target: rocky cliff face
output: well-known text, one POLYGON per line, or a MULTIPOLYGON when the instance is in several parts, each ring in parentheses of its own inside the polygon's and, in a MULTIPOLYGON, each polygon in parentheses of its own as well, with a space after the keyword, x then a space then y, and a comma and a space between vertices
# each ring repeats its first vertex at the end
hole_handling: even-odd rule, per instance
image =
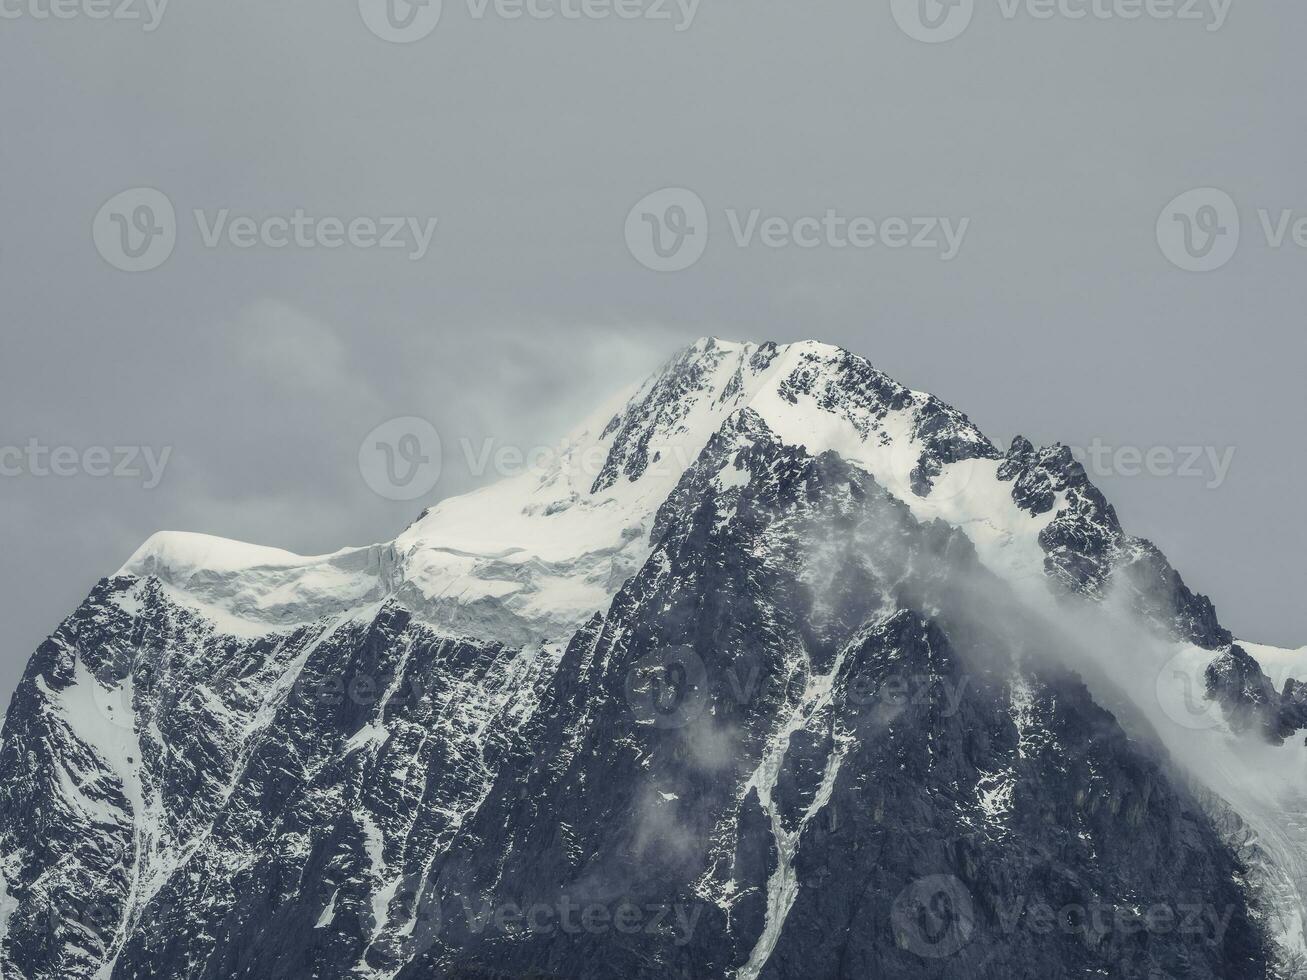
POLYGON ((550 468, 435 507, 392 544, 313 559, 173 534, 154 539, 117 575, 105 580, 34 656, 5 720, 0 760, 0 973, 22 977, 755 978, 1099 976, 1254 977, 1295 975, 1301 930, 1303 834, 1292 805, 1301 789, 1300 685, 1276 691, 1153 545, 1131 537, 1067 451, 1017 440, 1005 456, 954 408, 900 386, 854 355, 821 345, 731 345, 702 340, 580 431, 550 468), (1167 724, 1167 699, 1122 678, 1203 682, 1212 710, 1167 724), (1208 772, 1175 755, 1197 738, 1210 748, 1208 772))

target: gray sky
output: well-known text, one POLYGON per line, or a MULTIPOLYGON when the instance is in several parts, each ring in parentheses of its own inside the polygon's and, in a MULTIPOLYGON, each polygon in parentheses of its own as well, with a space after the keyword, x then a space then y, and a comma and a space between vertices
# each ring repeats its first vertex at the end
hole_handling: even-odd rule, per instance
POLYGON ((923 44, 898 27, 888 0, 810 4, 701 0, 689 25, 673 3, 669 19, 512 19, 447 0, 434 31, 412 44, 387 43, 370 32, 356 4, 173 1, 153 32, 137 20, 37 19, 48 0, 5 0, 0 28, 0 445, 174 447, 159 487, 128 478, 0 476, 0 688, 9 689, 38 642, 156 528, 198 530, 313 553, 393 537, 426 502, 473 487, 458 440, 530 444, 562 434, 594 401, 701 334, 760 340, 824 339, 859 352, 903 382, 950 400, 1002 444, 1019 431, 1039 443, 1236 450, 1219 488, 1211 476, 1097 476, 1131 530, 1155 539, 1240 636, 1287 645, 1306 644, 1303 495, 1305 248, 1268 242, 1257 212, 1307 214, 1307 133, 1301 121, 1307 6, 1235 0, 1218 31, 1206 0, 1203 20, 1035 17, 1013 0, 977 0, 970 25, 953 41, 923 44), (408 249, 207 246, 193 213, 290 217, 298 207, 314 217, 439 219, 428 253, 414 262, 408 249), (926 248, 861 247, 736 245, 731 224, 776 216, 970 219, 955 259, 926 248), (446 442, 446 473, 429 499, 395 504, 369 492, 354 462, 364 433, 407 413, 431 418, 446 442), (163 191, 178 214, 176 251, 153 272, 124 273, 97 254, 91 224, 110 197, 143 185, 163 191), (1158 247, 1157 217, 1177 194, 1211 185, 1235 199, 1242 225, 1238 251, 1216 272, 1181 272, 1158 247), (690 189, 706 204, 708 235, 703 257, 682 272, 653 272, 636 261, 623 236, 628 213, 644 195, 668 186, 690 189))

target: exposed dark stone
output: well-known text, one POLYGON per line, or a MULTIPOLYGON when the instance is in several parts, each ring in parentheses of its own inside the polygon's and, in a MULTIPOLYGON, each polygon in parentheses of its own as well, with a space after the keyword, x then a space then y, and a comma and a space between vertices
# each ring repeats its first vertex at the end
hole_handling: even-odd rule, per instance
POLYGON ((1207 697, 1218 702, 1228 724, 1236 732, 1257 731, 1273 744, 1279 744, 1299 730, 1307 727, 1307 686, 1292 679, 1287 680, 1282 694, 1277 692, 1259 664, 1237 643, 1209 664, 1205 672, 1207 697))

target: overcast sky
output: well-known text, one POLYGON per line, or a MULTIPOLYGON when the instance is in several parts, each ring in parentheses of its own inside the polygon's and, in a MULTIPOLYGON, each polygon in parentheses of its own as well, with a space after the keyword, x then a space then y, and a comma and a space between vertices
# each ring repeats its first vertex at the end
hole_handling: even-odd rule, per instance
MULTIPOLYGON (((623 0, 635 18, 540 18, 469 0, 391 11, 408 43, 386 42, 385 10, 357 2, 173 0, 156 24, 144 0, 123 9, 142 19, 93 19, 94 0, 75 0, 71 19, 41 18, 47 0, 5 0, 0 28, 0 447, 172 447, 163 478, 0 476, 0 688, 10 689, 35 645, 155 529, 190 529, 314 553, 393 537, 426 503, 473 486, 459 440, 528 445, 560 435, 596 401, 695 337, 832 341, 865 355, 899 380, 957 404, 993 438, 1151 449, 1211 448, 1197 475, 1097 475, 1130 530, 1153 538, 1241 637, 1286 645, 1307 644, 1303 437, 1307 254, 1281 212, 1307 216, 1305 5, 1199 0, 1196 19, 1036 16, 1015 0, 965 1, 933 36, 899 0, 813 3, 623 0), (398 415, 429 417, 445 439, 446 473, 428 499, 392 503, 369 492, 355 463, 361 438, 398 415), (176 248, 153 271, 123 272, 96 250, 106 235, 143 233, 133 206, 93 227, 103 204, 139 186, 158 190, 176 211, 176 248), (406 218, 403 248, 253 244, 234 218, 292 218, 297 208, 313 219, 406 218), (628 212, 647 194, 682 187, 632 217, 637 239, 647 212, 703 255, 680 272, 652 272, 648 246, 627 247, 628 212), (1210 272, 1182 272, 1158 243, 1159 219, 1177 235, 1188 228, 1195 262, 1222 263, 1210 272), (1188 216, 1162 213, 1180 193, 1209 186, 1229 194, 1240 220, 1238 247, 1225 198, 1201 197, 1188 216), (916 233, 938 218, 962 236, 951 259, 938 224, 914 247, 892 248, 896 217, 916 233), (853 218, 871 219, 887 240, 848 242, 853 218), (420 231, 438 220, 424 255, 420 231)), ((536 12, 560 11, 564 0, 536 0, 536 12)))

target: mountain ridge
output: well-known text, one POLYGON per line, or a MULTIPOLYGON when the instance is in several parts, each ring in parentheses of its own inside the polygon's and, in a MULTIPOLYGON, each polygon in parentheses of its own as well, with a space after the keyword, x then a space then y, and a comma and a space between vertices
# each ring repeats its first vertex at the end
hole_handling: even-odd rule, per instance
MULTIPOLYGON (((1070 534, 1101 537, 1100 552, 1123 533, 1113 510, 1062 445, 1037 451, 1019 435, 1005 457, 962 413, 929 394, 902 387, 858 355, 813 340, 789 345, 732 343, 705 337, 676 354, 609 417, 605 409, 564 441, 564 450, 541 471, 524 473, 430 507, 395 540, 308 558, 260 546, 175 532, 161 532, 146 542, 118 573, 146 572, 170 580, 175 566, 203 570, 215 550, 228 562, 239 552, 245 566, 287 569, 353 572, 359 563, 374 577, 398 572, 414 601, 439 596, 453 574, 485 585, 469 599, 472 603, 514 586, 511 579, 493 577, 504 567, 477 568, 495 562, 522 563, 524 551, 550 565, 607 550, 634 552, 621 571, 639 563, 640 551, 629 547, 636 531, 648 533, 648 522, 681 473, 733 413, 752 407, 764 417, 791 423, 777 426, 784 440, 817 452, 830 448, 865 465, 902 496, 914 502, 933 496, 947 500, 963 495, 972 477, 969 473, 937 495, 932 484, 946 466, 971 460, 1001 460, 999 480, 1013 479, 1016 504, 1035 520, 1055 510, 1059 494, 1073 494, 1070 534), (462 529, 487 524, 483 510, 510 524, 502 533, 479 537, 462 529), (604 522, 603 530, 573 547, 578 522, 604 522), (410 558, 426 546, 446 557, 415 562, 414 575, 404 577, 410 558), (603 491, 622 490, 617 477, 643 491, 614 503, 603 491), (188 542, 204 550, 203 561, 186 554, 188 542), (586 460, 597 448, 604 455, 602 466, 586 460), (582 521, 566 521, 573 509, 582 521)), ((593 609, 583 608, 561 623, 527 613, 522 620, 564 632, 577 626, 593 609)), ((373 591, 340 575, 327 590, 336 595, 351 586, 370 601, 373 591)), ((585 595, 596 608, 611 598, 617 579, 585 595)), ((993 514, 961 515, 957 520, 994 520, 993 514)), ((594 569, 571 579, 593 585, 594 569)), ((512 639, 540 638, 529 631, 512 639)), ((244 607, 258 612, 257 601, 244 607)))

